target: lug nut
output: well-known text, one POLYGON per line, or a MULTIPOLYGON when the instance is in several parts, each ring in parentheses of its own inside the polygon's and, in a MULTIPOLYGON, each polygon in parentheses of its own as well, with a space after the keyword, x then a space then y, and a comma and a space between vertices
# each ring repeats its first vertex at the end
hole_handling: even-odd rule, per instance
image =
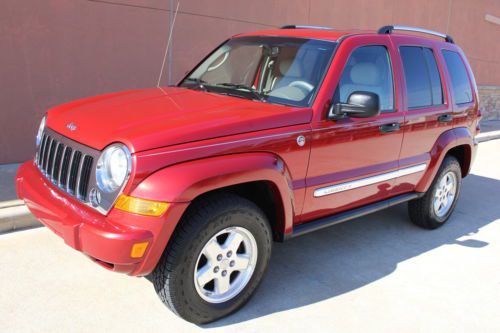
POLYGON ((227 257, 231 257, 232 255, 232 251, 228 251, 227 253, 227 257))
POLYGON ((216 266, 213 271, 215 272, 213 273, 218 273, 219 272, 219 268, 220 267, 216 266))
POLYGON ((217 257, 217 260, 220 261, 222 260, 222 256, 220 253, 217 257))
POLYGON ((224 277, 227 275, 227 271, 225 270, 223 270, 221 274, 222 274, 223 278, 224 277))
POLYGON ((234 267, 235 265, 235 261, 233 260, 231 261, 230 262, 230 267, 234 267))

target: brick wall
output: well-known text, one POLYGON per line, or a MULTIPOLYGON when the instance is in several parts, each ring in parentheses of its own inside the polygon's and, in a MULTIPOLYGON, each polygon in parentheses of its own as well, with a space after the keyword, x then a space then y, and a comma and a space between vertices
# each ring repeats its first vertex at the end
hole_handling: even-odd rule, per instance
MULTIPOLYGON (((114 91, 151 87, 156 85, 168 35, 172 9, 177 5, 177 0, 0 0, 0 164, 19 162, 32 158, 34 151, 34 139, 40 119, 48 108, 72 100, 114 91)), ((162 84, 173 83, 196 64, 204 55, 233 34, 276 27, 287 24, 325 25, 340 29, 375 29, 388 24, 399 24, 423 27, 450 34, 466 53, 478 83, 482 86, 500 86, 500 26, 485 19, 486 15, 500 16, 500 0, 242 0, 180 0, 180 7, 173 32, 173 38, 162 84)), ((498 90, 482 89, 481 95, 486 117, 499 119, 498 90)))

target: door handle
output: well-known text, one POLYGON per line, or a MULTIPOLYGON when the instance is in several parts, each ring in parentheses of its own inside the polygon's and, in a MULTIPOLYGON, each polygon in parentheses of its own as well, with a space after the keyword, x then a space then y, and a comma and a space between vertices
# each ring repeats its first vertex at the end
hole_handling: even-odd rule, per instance
POLYGON ((389 123, 391 124, 386 124, 382 125, 379 127, 379 131, 383 133, 389 133, 397 131, 401 130, 400 129, 400 123, 389 123))
POLYGON ((444 123, 451 122, 453 118, 454 117, 450 114, 443 114, 445 115, 441 115, 438 117, 438 121, 444 123))

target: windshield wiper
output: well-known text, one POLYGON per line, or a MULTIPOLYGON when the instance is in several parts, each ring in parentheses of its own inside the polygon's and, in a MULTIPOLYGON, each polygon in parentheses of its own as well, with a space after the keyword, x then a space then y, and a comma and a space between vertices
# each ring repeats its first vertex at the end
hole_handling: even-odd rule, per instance
POLYGON ((266 101, 263 95, 256 90, 255 88, 248 86, 244 84, 224 83, 219 83, 221 84, 217 84, 217 86, 221 86, 233 88, 240 90, 243 90, 252 93, 253 96, 258 100, 262 102, 266 102, 266 101))
POLYGON ((205 91, 207 91, 207 90, 206 86, 207 82, 199 78, 190 78, 192 77, 185 79, 185 82, 194 82, 196 84, 197 88, 201 89, 205 91))

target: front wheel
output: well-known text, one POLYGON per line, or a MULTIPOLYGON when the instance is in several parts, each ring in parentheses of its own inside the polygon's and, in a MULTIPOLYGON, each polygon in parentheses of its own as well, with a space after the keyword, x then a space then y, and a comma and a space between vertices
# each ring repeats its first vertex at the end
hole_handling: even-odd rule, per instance
POLYGON ((432 184, 423 197, 409 202, 408 207, 410 218, 414 224, 427 229, 435 229, 443 225, 450 217, 455 207, 460 193, 462 178, 460 165, 456 158, 452 156, 447 156, 444 160, 432 184))
POLYGON ((173 235, 168 247, 153 274, 153 281, 157 292, 162 301, 175 313, 188 321, 199 324, 207 323, 218 319, 238 309, 249 299, 257 287, 266 269, 271 254, 272 236, 266 217, 258 207, 246 199, 230 194, 219 194, 195 202, 185 215, 173 235))

